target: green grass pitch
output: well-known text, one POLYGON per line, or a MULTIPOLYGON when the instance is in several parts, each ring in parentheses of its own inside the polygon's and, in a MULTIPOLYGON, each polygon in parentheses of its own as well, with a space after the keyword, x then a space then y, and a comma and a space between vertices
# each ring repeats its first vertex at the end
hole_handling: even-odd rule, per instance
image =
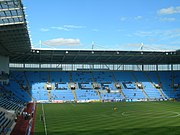
MULTIPOLYGON (((65 104, 43 104, 48 135, 144 135, 142 134, 149 135, 180 135, 180 102, 132 102, 126 103, 128 102, 120 102, 118 103, 85 103, 77 104, 73 103, 65 104), (114 111, 114 107, 118 108, 114 111)), ((42 104, 37 104, 36 118, 35 125, 35 135, 44 135, 45 133, 43 122, 40 117, 42 113, 42 104)))

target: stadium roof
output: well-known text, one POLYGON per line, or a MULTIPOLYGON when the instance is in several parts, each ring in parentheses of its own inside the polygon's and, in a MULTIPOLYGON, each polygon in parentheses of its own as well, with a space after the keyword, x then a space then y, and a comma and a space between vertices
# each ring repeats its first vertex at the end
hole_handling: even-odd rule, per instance
POLYGON ((22 3, 21 0, 0 0, 0 54, 3 55, 10 55, 13 53, 19 53, 26 52, 30 51, 31 47, 30 40, 27 28, 27 24, 25 18, 25 16, 22 3))
POLYGON ((158 64, 179 64, 180 62, 180 53, 176 51, 128 51, 108 50, 45 50, 39 49, 35 50, 35 49, 28 53, 27 53, 23 55, 19 55, 15 56, 15 55, 10 56, 10 62, 15 63, 55 63, 82 64, 88 64, 92 63, 97 64, 158 64))
POLYGON ((158 64, 180 64, 180 50, 174 51, 133 51, 111 50, 69 50, 43 49, 39 48, 35 49, 31 49, 31 45, 29 36, 24 12, 23 7, 21 0, 0 0, 0 55, 9 56, 11 63, 52 63, 85 64, 93 64, 91 63, 98 64, 158 64))

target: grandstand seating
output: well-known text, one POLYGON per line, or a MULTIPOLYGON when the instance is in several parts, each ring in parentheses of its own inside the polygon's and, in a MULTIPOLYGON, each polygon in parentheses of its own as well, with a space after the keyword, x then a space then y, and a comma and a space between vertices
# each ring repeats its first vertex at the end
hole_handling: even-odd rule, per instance
POLYGON ((44 89, 44 85, 46 84, 43 83, 34 83, 32 86, 32 95, 35 99, 35 100, 39 99, 37 100, 48 100, 48 91, 44 89))
POLYGON ((101 88, 104 89, 109 89, 110 91, 117 90, 113 82, 109 83, 101 83, 101 88))
POLYGON ((174 72, 174 79, 171 72, 142 72, 138 71, 134 72, 127 71, 122 72, 116 71, 112 72, 108 71, 96 71, 92 72, 88 71, 67 72, 63 71, 59 72, 58 71, 46 72, 29 71, 25 72, 11 71, 10 85, 4 87, 8 89, 12 90, 16 93, 19 98, 25 101, 32 101, 28 93, 29 92, 35 100, 40 101, 45 101, 49 102, 58 100, 66 102, 67 101, 72 101, 76 100, 78 101, 101 100, 111 100, 120 101, 124 99, 128 101, 134 101, 146 99, 155 100, 172 98, 176 98, 180 95, 180 91, 178 86, 176 89, 172 87, 172 82, 179 85, 179 81, 178 77, 180 72, 174 72), (75 89, 71 90, 71 85, 75 85, 75 89), (156 83, 157 84, 162 86, 159 88, 155 87, 156 83), (115 84, 118 84, 122 87, 116 88, 115 84), (30 88, 30 91, 22 88, 30 88), (142 85, 142 88, 138 87, 138 85, 142 85), (47 88, 47 85, 49 85, 50 89, 47 88), (97 85, 99 86, 96 89, 95 86, 97 85))
POLYGON ((114 82, 112 72, 107 72, 103 71, 101 72, 95 71, 97 72, 93 72, 94 81, 100 83, 114 82))
POLYGON ((7 133, 9 128, 10 128, 12 124, 14 121, 14 116, 10 113, 6 112, 8 111, 2 110, 0 107, 0 125, 4 125, 1 127, 0 128, 0 133, 3 132, 3 133, 7 133))
POLYGON ((118 90, 116 91, 114 91, 109 93, 105 90, 101 90, 100 93, 101 96, 103 101, 122 101, 124 99, 122 95, 120 94, 118 90))
POLYGON ((131 71, 124 72, 120 72, 116 71, 112 72, 106 71, 96 71, 92 72, 86 71, 68 72, 60 71, 62 72, 55 71, 47 72, 25 71, 27 72, 15 71, 11 71, 10 74, 9 84, 5 85, 0 84, 0 124, 3 124, 7 128, 11 127, 15 117, 11 115, 21 112, 25 104, 33 99, 39 102, 54 102, 58 101, 63 102, 75 101, 79 102, 100 101, 131 101, 152 100, 159 100, 173 98, 180 98, 180 92, 179 83, 180 72, 169 72, 165 71, 161 72, 129 72, 131 71), (72 85, 76 85, 74 89, 71 88, 72 85), (10 113, 7 111, 14 111, 14 114, 10 113), (117 83, 119 87, 115 87, 117 83), (142 88, 138 86, 138 85, 142 85, 142 88), (160 87, 156 87, 157 84, 160 87), (176 84, 176 87, 173 85, 176 84))
MULTIPOLYGON (((180 93, 180 92, 179 88, 175 90, 173 87, 174 82, 175 83, 179 83, 178 80, 179 79, 174 79, 172 75, 172 72, 168 72, 162 71, 164 72, 159 72, 157 73, 160 79, 160 83, 162 87, 164 93, 170 98, 178 98, 180 93), (176 81, 173 81, 174 80, 176 81)), ((178 77, 178 72, 177 75, 178 77)))
POLYGON ((122 89, 123 93, 126 95, 126 99, 130 99, 134 101, 142 99, 146 98, 145 97, 142 92, 141 90, 137 89, 122 89))
POLYGON ((78 83, 78 87, 83 90, 92 89, 93 89, 92 84, 93 83, 78 83))
POLYGON ((31 100, 31 92, 28 88, 27 84, 26 83, 26 79, 24 73, 25 72, 20 72, 14 71, 10 73, 10 74, 9 84, 8 85, 4 85, 5 88, 11 91, 19 98, 24 101, 26 101, 26 102, 31 100))
POLYGON ((174 77, 173 75, 174 79, 173 77, 174 81, 173 79, 174 83, 175 84, 177 85, 177 88, 174 88, 174 91, 176 91, 176 98, 180 98, 180 78, 179 80, 180 76, 180 72, 174 72, 174 77))
POLYGON ((4 126, 0 128, 0 134, 2 130, 6 130, 2 132, 6 132, 5 133, 9 131, 14 122, 16 115, 20 113, 23 109, 25 105, 25 101, 18 98, 12 91, 8 90, 7 91, 3 85, 0 85, 0 125, 2 125, 4 126))
POLYGON ((92 100, 99 100, 99 98, 97 92, 94 90, 79 90, 81 89, 74 91, 76 92, 77 100, 87 101, 92 100))
POLYGON ((24 104, 25 102, 19 99, 18 98, 15 94, 10 91, 5 90, 3 86, 0 86, 0 107, 1 107, 7 110, 12 110, 17 111, 15 112, 21 111, 24 106, 24 104))
POLYGON ((144 91, 146 92, 150 99, 157 98, 155 99, 159 99, 163 98, 160 92, 155 88, 151 82, 151 80, 148 80, 148 78, 144 72, 134 72, 135 77, 137 78, 137 82, 141 82, 144 87, 144 91))
POLYGON ((71 91, 72 90, 67 89, 69 90, 51 90, 51 99, 53 100, 57 100, 70 101, 74 101, 74 97, 71 91))
POLYGON ((93 73, 89 72, 85 71, 87 72, 72 72, 71 76, 72 74, 72 82, 86 83, 92 82, 92 74, 93 73))

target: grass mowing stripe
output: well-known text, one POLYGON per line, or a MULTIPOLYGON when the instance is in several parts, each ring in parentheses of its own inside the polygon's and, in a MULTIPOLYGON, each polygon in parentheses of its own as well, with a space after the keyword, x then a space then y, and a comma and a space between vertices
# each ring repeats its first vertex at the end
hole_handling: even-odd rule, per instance
POLYGON ((43 121, 44 125, 45 135, 49 135, 47 133, 47 127, 46 120, 45 116, 46 118, 44 110, 44 105, 42 103, 42 112, 43 114, 42 118, 43 116, 43 121))
MULTIPOLYGON (((55 135, 60 135, 58 134, 65 135, 97 135, 101 134, 106 135, 122 134, 128 135, 145 134, 149 135, 153 134, 161 134, 166 135, 172 134, 179 133, 180 129, 179 130, 180 124, 180 116, 170 117, 175 115, 180 112, 180 102, 134 102, 130 103, 124 102, 118 103, 97 103, 75 104, 44 104, 46 116, 46 122, 48 126, 48 134, 55 135), (115 105, 119 109, 115 112, 112 110, 115 105), (129 116, 123 116, 122 113, 126 111, 129 116)), ((35 133, 39 135, 42 130, 36 128, 35 133)))
POLYGON ((35 134, 42 135, 46 134, 45 133, 44 130, 44 126, 42 120, 41 119, 42 111, 41 106, 42 105, 38 104, 36 106, 37 111, 36 109, 36 115, 35 128, 34 130, 35 134))

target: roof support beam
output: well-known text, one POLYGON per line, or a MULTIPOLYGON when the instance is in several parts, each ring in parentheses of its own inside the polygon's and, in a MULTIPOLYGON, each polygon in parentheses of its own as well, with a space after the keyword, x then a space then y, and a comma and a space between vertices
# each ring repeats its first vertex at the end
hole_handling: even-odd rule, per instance
POLYGON ((66 56, 65 53, 61 61, 63 62, 66 56))
POLYGON ((0 19, 10 19, 19 18, 23 18, 23 16, 21 15, 19 16, 6 16, 0 17, 0 19))
POLYGON ((9 50, 4 46, 6 45, 3 45, 0 41, 0 46, 9 54, 10 53, 9 50))
POLYGON ((51 63, 53 61, 54 51, 52 51, 51 58, 51 63))
POLYGON ((73 62, 75 62, 76 58, 77 60, 78 55, 78 54, 74 57, 73 62))
POLYGON ((0 9, 0 12, 10 11, 17 10, 21 10, 19 7, 17 8, 12 8, 0 9))
POLYGON ((10 23, 6 23, 0 24, 0 26, 12 25, 21 24, 25 24, 25 22, 14 22, 10 23))

